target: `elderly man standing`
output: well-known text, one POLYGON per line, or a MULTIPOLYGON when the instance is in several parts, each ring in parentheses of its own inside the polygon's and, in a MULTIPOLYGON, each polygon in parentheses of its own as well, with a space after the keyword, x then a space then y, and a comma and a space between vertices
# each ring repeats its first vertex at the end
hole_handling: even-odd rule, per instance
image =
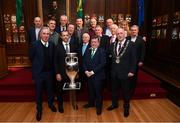
POLYGON ((49 39, 50 31, 48 27, 42 27, 42 28, 40 31, 40 40, 36 41, 30 49, 30 59, 32 63, 32 76, 35 82, 36 100, 36 104, 37 112, 36 117, 37 121, 39 121, 41 120, 42 112, 42 99, 43 85, 45 85, 48 98, 48 105, 52 112, 56 112, 56 108, 53 104, 53 92, 52 85, 54 65, 54 44, 50 42, 49 43, 49 39))

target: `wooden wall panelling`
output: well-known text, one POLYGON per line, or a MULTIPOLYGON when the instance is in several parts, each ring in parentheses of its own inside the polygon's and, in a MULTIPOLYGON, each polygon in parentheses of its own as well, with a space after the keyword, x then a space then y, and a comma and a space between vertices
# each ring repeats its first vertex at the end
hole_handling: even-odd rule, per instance
MULTIPOLYGON (((133 14, 137 12, 131 9, 133 7, 131 6, 136 7, 136 5, 132 5, 131 3, 137 3, 133 1, 137 1, 135 0, 131 1, 133 0, 86 0, 84 6, 84 15, 88 14, 89 15, 96 14, 97 18, 99 15, 103 15, 104 17, 104 23, 106 19, 111 17, 111 14, 116 14, 116 15, 120 13, 125 15, 127 14, 131 14, 132 10, 133 12, 133 14)), ((77 3, 76 1, 70 1, 70 22, 75 22, 76 17, 76 13, 77 3)), ((137 16, 131 15, 132 17, 136 17, 137 16)))
MULTIPOLYGON (((146 14, 152 15, 151 23, 150 21, 148 21, 147 32, 149 40, 146 43, 147 50, 146 55, 145 65, 149 66, 149 68, 153 69, 161 73, 169 78, 173 79, 180 82, 180 53, 179 55, 180 50, 179 45, 180 47, 180 36, 179 39, 172 39, 172 32, 173 28, 178 27, 180 27, 180 23, 178 24, 173 24, 173 13, 177 11, 180 11, 180 5, 179 7, 180 1, 178 0, 174 0, 168 1, 170 0, 152 0, 150 5, 148 5, 148 8, 152 11, 148 11, 148 13, 146 14), (152 26, 152 22, 153 18, 165 15, 167 14, 169 16, 167 25, 156 26, 154 27, 152 26), (166 38, 165 39, 161 38, 151 38, 152 29, 153 30, 160 30, 164 28, 168 29, 167 30, 166 38)), ((151 17, 147 18, 150 19, 150 18, 151 17)))
POLYGON ((5 45, 0 44, 0 78, 1 78, 7 75, 8 73, 8 67, 7 63, 6 50, 5 45))
POLYGON ((3 29, 4 31, 3 22, 3 8, 2 10, 3 6, 2 2, 4 1, 0 1, 0 44, 1 44, 5 43, 4 38, 3 29))
POLYGON ((12 14, 14 16, 16 16, 16 0, 2 0, 2 10, 3 10, 2 14, 9 15, 10 17, 9 22, 6 22, 5 24, 5 18, 3 18, 3 25, 4 27, 3 32, 6 32, 3 34, 5 38, 3 39, 6 43, 7 51, 8 66, 11 67, 19 67, 30 66, 29 60, 27 60, 28 58, 28 42, 26 36, 27 38, 27 29, 33 21, 34 16, 36 12, 35 7, 35 0, 29 1, 23 0, 23 9, 24 21, 22 25, 24 26, 24 31, 21 31, 21 33, 19 28, 17 28, 17 33, 12 30, 14 30, 13 23, 11 18, 12 14), (22 41, 22 37, 21 39, 20 36, 21 34, 25 36, 25 42, 19 42, 22 41), (11 37, 11 42, 10 42, 5 41, 9 38, 5 37, 7 36, 8 33, 8 37, 11 37), (17 42, 14 41, 16 41, 14 36, 15 34, 16 33, 17 38, 17 42), (9 30, 7 33, 7 25, 9 25, 8 30, 9 30))

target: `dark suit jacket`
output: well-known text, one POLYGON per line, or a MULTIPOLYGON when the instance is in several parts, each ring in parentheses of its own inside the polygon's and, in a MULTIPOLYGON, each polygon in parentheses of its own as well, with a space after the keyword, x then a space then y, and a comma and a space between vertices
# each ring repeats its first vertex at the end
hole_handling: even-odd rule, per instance
POLYGON ((32 45, 36 40, 35 27, 34 26, 30 27, 30 28, 28 32, 28 40, 30 45, 32 45))
POLYGON ((95 74, 91 76, 94 81, 99 81, 105 79, 105 72, 106 58, 106 54, 104 50, 100 48, 98 48, 93 57, 92 59, 91 56, 91 49, 87 49, 89 50, 85 53, 85 55, 83 59, 83 66, 84 72, 87 71, 93 71, 95 74))
MULTIPOLYGON (((61 30, 61 26, 59 25, 60 26, 56 26, 55 31, 58 33, 62 32, 64 30, 61 30)), ((66 26, 66 31, 67 29, 67 24, 66 26)))
POLYGON ((104 49, 106 52, 108 50, 110 43, 109 44, 110 40, 109 36, 105 35, 102 35, 101 39, 100 40, 100 47, 104 49))
POLYGON ((83 60, 84 56, 89 49, 90 47, 90 43, 88 43, 88 46, 87 46, 83 56, 82 55, 82 51, 83 43, 81 43, 79 47, 78 51, 79 65, 81 70, 82 70, 83 62, 83 60))
MULTIPOLYGON (((137 38, 135 42, 135 46, 137 51, 136 50, 137 54, 136 53, 137 56, 137 62, 144 62, 145 52, 145 42, 141 36, 137 36, 137 38)), ((131 37, 129 36, 128 35, 127 39, 131 40, 131 37)))
POLYGON ((82 36, 84 33, 88 33, 88 29, 84 27, 81 29, 81 33, 79 38, 78 36, 78 32, 77 28, 76 28, 74 33, 78 40, 78 43, 81 44, 82 42, 82 36))
POLYGON ((78 40, 78 38, 74 35, 76 34, 73 34, 70 39, 70 44, 74 45, 78 50, 79 45, 78 40))
MULTIPOLYGON (((119 78, 120 79, 126 79, 128 78, 128 74, 129 72, 134 73, 135 73, 136 69, 136 55, 135 44, 129 40, 129 44, 124 54, 120 59, 120 63, 118 64, 115 62, 116 58, 114 51, 114 47, 116 47, 117 43, 117 39, 115 42, 111 44, 110 49, 110 55, 112 58, 111 74, 112 77, 116 77, 115 76, 119 78)), ((125 48, 123 46, 121 51, 125 48)), ((127 41, 127 39, 125 42, 126 45, 127 41)))
MULTIPOLYGON (((63 45, 62 41, 58 41, 61 42, 57 45, 55 53, 55 64, 54 62, 55 66, 55 73, 57 74, 61 74, 62 78, 63 79, 67 79, 68 78, 66 74, 65 67, 65 62, 66 52, 63 45)), ((78 52, 75 50, 77 50, 74 45, 70 44, 70 52, 78 52)))
MULTIPOLYGON (((39 40, 35 42, 30 49, 29 56, 32 63, 32 75, 33 79, 36 78, 38 78, 42 71, 44 63, 44 57, 43 48, 42 44, 40 40, 39 40)), ((51 42, 49 42, 49 48, 50 64, 52 65, 51 69, 52 67, 52 73, 54 69, 54 57, 55 47, 53 43, 51 42)))

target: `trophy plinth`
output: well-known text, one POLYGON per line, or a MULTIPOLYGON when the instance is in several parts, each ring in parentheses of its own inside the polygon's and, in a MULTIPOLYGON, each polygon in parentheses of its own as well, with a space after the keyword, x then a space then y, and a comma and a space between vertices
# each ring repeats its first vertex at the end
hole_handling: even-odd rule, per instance
POLYGON ((65 59, 66 69, 66 73, 70 80, 70 83, 68 83, 68 82, 64 84, 63 89, 64 90, 79 90, 81 86, 81 83, 79 82, 75 82, 75 79, 77 74, 79 70, 78 66, 78 62, 77 53, 68 53, 65 55, 67 55, 65 59))

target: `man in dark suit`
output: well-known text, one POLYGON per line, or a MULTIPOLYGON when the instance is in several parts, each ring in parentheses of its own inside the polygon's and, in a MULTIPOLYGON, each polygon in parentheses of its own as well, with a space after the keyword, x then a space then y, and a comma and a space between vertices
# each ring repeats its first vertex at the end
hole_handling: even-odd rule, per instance
MULTIPOLYGON (((88 33, 84 33, 82 36, 82 42, 79 47, 78 55, 79 61, 79 80, 82 84, 82 86, 86 85, 85 84, 86 81, 87 83, 87 78, 83 70, 83 62, 84 54, 89 50, 90 46, 90 35, 88 33)), ((82 88, 81 90, 85 88, 83 87, 82 88)))
POLYGON ((97 25, 95 29, 95 31, 96 37, 97 35, 100 41, 100 47, 104 49, 106 53, 106 65, 105 70, 106 68, 105 73, 106 71, 106 76, 105 80, 106 80, 104 84, 105 87, 108 88, 108 83, 110 82, 110 78, 109 73, 110 75, 109 68, 110 68, 109 63, 109 59, 108 54, 110 45, 109 41, 110 43, 109 39, 110 40, 109 36, 102 34, 103 32, 103 30, 101 26, 97 25))
POLYGON ((63 31, 66 31, 67 29, 68 21, 68 17, 65 15, 61 15, 60 18, 60 25, 57 25, 55 29, 56 32, 59 33, 63 31))
POLYGON ((73 45, 77 48, 79 47, 79 44, 78 39, 75 34, 75 26, 72 24, 68 24, 67 30, 69 35, 69 43, 73 45))
POLYGON ((37 112, 36 117, 37 121, 39 121, 41 120, 42 112, 42 98, 43 86, 45 83, 48 99, 48 104, 51 111, 56 112, 56 108, 53 104, 53 93, 52 84, 54 65, 54 44, 48 41, 49 39, 50 31, 48 27, 42 27, 41 31, 40 32, 40 36, 41 40, 36 41, 30 49, 30 59, 32 63, 32 76, 35 82, 36 98, 37 112))
POLYGON ((39 32, 42 26, 42 21, 40 17, 35 17, 34 20, 34 26, 31 26, 28 32, 29 37, 28 35, 29 46, 31 47, 34 42, 38 40, 39 40, 39 32))
POLYGON ((101 34, 103 33, 103 30, 101 26, 97 25, 95 29, 95 35, 98 36, 98 37, 100 41, 100 47, 103 48, 106 52, 108 50, 109 46, 109 42, 110 38, 106 35, 101 34))
POLYGON ((130 78, 134 76, 136 68, 136 52, 134 43, 129 40, 126 40, 125 36, 125 32, 122 28, 118 28, 116 32, 117 39, 116 40, 111 46, 110 49, 110 55, 112 58, 111 74, 112 84, 112 105, 107 108, 108 111, 112 110, 116 108, 118 108, 118 91, 119 87, 121 87, 124 101, 124 116, 127 117, 128 117, 129 113, 130 103, 130 78))
POLYGON ((76 20, 76 24, 75 35, 78 39, 78 43, 81 44, 82 44, 82 36, 84 33, 88 33, 88 29, 85 27, 83 27, 83 22, 82 18, 77 18, 76 20))
POLYGON ((96 111, 97 115, 100 115, 102 111, 102 106, 103 100, 102 93, 103 87, 103 83, 102 81, 105 77, 105 71, 106 59, 106 55, 105 51, 101 48, 99 47, 100 43, 98 39, 98 37, 92 37, 91 42, 91 47, 85 54, 83 61, 83 69, 85 73, 88 78, 88 95, 89 93, 88 99, 88 103, 84 105, 84 108, 87 108, 92 107, 96 105, 96 111))
POLYGON ((103 34, 104 34, 110 37, 111 35, 112 37, 112 34, 110 28, 113 23, 114 23, 112 19, 113 18, 108 18, 106 21, 106 25, 104 29, 103 30, 103 34))
POLYGON ((66 73, 65 65, 65 61, 66 53, 75 52, 76 52, 76 49, 74 45, 69 43, 69 35, 67 31, 65 31, 61 32, 61 36, 60 34, 61 40, 59 42, 59 43, 56 48, 55 55, 55 70, 57 82, 56 81, 57 92, 58 108, 59 112, 62 113, 64 112, 63 105, 63 100, 62 98, 63 90, 62 90, 64 83, 69 81, 68 77, 66 73))
POLYGON ((131 87, 131 96, 133 96, 133 94, 134 94, 137 83, 138 73, 139 68, 143 66, 144 59, 145 53, 145 42, 141 36, 138 36, 139 28, 137 25, 133 25, 130 30, 131 30, 131 36, 127 37, 127 39, 128 39, 135 43, 137 59, 137 64, 135 65, 137 65, 134 77, 132 78, 131 87))

